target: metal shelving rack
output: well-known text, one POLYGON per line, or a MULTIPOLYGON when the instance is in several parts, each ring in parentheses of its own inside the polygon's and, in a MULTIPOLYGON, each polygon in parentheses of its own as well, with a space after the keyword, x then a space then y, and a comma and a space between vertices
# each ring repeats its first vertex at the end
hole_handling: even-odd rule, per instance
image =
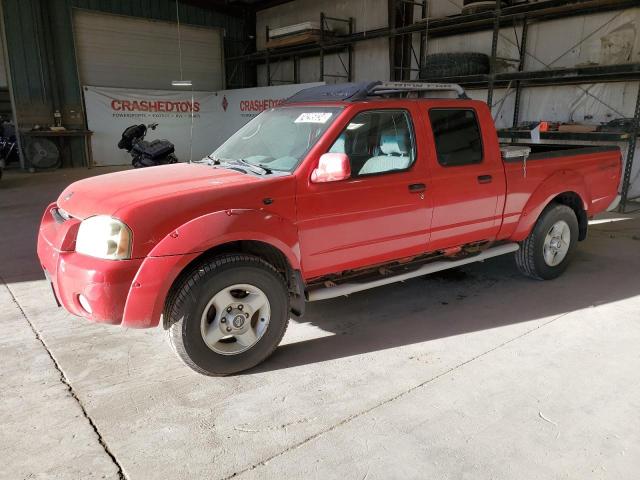
POLYGON ((354 31, 354 21, 352 17, 345 19, 327 16, 323 13, 321 13, 321 25, 320 34, 321 36, 319 44, 320 50, 320 81, 324 81, 327 78, 337 78, 348 82, 352 81, 353 58, 353 44, 349 43, 345 47, 348 58, 346 66, 342 59, 340 51, 336 52, 338 60, 339 60, 344 70, 344 74, 329 74, 325 73, 325 52, 324 45, 326 32, 330 31, 328 22, 331 21, 346 24, 349 36, 353 35, 354 31))
POLYGON ((411 31, 390 36, 390 52, 394 52, 390 57, 390 68, 391 80, 406 81, 411 80, 411 74, 415 72, 418 79, 426 60, 428 32, 428 0, 395 0, 390 8, 389 26, 401 30, 416 23, 424 24, 420 31, 411 31), (419 54, 415 49, 413 39, 414 34, 419 34, 419 54), (415 7, 419 9, 420 17, 414 21, 415 7), (415 62, 415 68, 411 61, 415 62))
MULTIPOLYGON (((246 63, 260 64, 266 62, 267 56, 271 59, 295 55, 306 56, 317 56, 321 49, 329 49, 378 38, 389 38, 414 33, 423 33, 429 38, 454 35, 476 31, 494 29, 495 17, 494 12, 483 12, 436 19, 425 19, 400 28, 385 27, 364 31, 325 40, 322 44, 310 44, 255 52, 245 55, 230 57, 226 59, 227 64, 246 63)), ((503 8, 500 15, 500 26, 504 27, 521 24, 522 20, 527 18, 529 22, 555 19, 600 12, 625 9, 639 6, 637 0, 546 0, 548 1, 503 8)))
MULTIPOLYGON (((328 16, 322 11, 320 17, 320 37, 317 43, 313 44, 313 54, 309 50, 309 45, 305 43, 301 46, 287 47, 265 50, 253 55, 255 63, 259 63, 263 61, 266 66, 267 85, 271 86, 273 82, 299 84, 299 64, 301 58, 315 55, 319 57, 319 81, 324 81, 328 78, 336 78, 348 82, 352 81, 353 57, 353 43, 334 45, 333 39, 330 35, 331 31, 329 23, 332 22, 345 24, 347 28, 347 36, 351 37, 354 33, 354 18, 340 18, 328 16), (271 68, 274 60, 278 62, 290 60, 292 64, 293 76, 292 80, 273 80, 271 68), (336 54, 345 73, 325 73, 325 55, 336 54), (341 56, 346 52, 347 58, 346 64, 341 56)), ((235 57, 240 62, 245 62, 250 55, 246 55, 242 57, 235 57)), ((266 26, 266 35, 265 40, 269 42, 269 26, 266 26)))
MULTIPOLYGON (((578 67, 525 72, 524 68, 527 35, 530 18, 528 15, 511 17, 511 21, 519 21, 521 25, 521 38, 519 46, 518 71, 513 73, 495 74, 495 68, 497 45, 499 38, 502 11, 500 5, 497 1, 494 17, 490 63, 490 73, 486 76, 447 78, 439 81, 454 82, 466 86, 487 87, 487 103, 491 109, 494 105, 493 100, 494 89, 498 85, 510 86, 515 80, 515 96, 513 122, 513 130, 518 126, 522 87, 529 86, 575 84, 593 82, 622 81, 640 79, 640 63, 631 63, 615 65, 578 67)), ((640 130, 640 81, 639 83, 631 132, 618 134, 614 133, 579 133, 564 135, 560 132, 554 132, 541 137, 556 140, 573 140, 610 143, 627 141, 628 148, 622 183, 620 211, 624 213, 627 206, 637 140, 640 130)), ((525 138, 512 130, 509 135, 513 141, 518 136, 525 138)), ((620 8, 625 2, 612 2, 612 7, 620 8)), ((583 15, 584 11, 578 10, 578 14, 583 15)))
POLYGON ((623 174, 623 185, 621 195, 622 197, 620 210, 624 213, 628 202, 628 194, 630 186, 630 183, 638 135, 640 135, 640 82, 639 82, 634 115, 633 126, 630 134, 631 136, 629 140, 627 157, 625 170, 623 174))
MULTIPOLYGON (((293 83, 298 81, 297 66, 300 58, 318 56, 321 63, 319 80, 334 77, 324 71, 324 59, 327 54, 348 52, 348 63, 342 62, 346 75, 335 75, 347 81, 352 80, 353 45, 359 42, 379 38, 389 38, 392 44, 399 38, 408 38, 412 55, 418 68, 407 67, 403 58, 400 65, 390 63, 392 77, 408 78, 406 72, 421 71, 427 52, 428 39, 478 31, 493 30, 489 74, 443 78, 423 78, 427 80, 458 83, 468 88, 486 88, 489 106, 493 103, 494 89, 512 85, 515 91, 513 127, 519 124, 520 104, 523 88, 527 87, 640 80, 640 63, 634 63, 525 71, 526 46, 528 29, 531 23, 588 14, 626 9, 638 6, 638 0, 551 0, 500 8, 500 2, 496 2, 497 8, 493 11, 459 15, 436 19, 427 18, 428 0, 394 0, 397 4, 410 4, 421 9, 421 18, 407 25, 395 26, 390 14, 390 26, 359 32, 353 32, 353 19, 337 19, 321 14, 321 39, 318 43, 260 51, 227 59, 228 68, 240 64, 266 64, 270 83, 270 63, 284 59, 294 59, 294 74, 293 83), (507 27, 521 28, 517 72, 497 73, 495 68, 500 29, 507 27), (349 34, 331 37, 324 34, 328 29, 326 23, 328 19, 348 22, 349 34), (417 56, 411 39, 413 34, 420 34, 420 52, 417 56)), ((634 158, 634 151, 640 131, 640 84, 639 86, 632 132, 587 137, 592 141, 613 142, 628 141, 629 148, 623 182, 621 209, 626 206, 634 158)), ((571 138, 579 141, 580 133, 571 138)))

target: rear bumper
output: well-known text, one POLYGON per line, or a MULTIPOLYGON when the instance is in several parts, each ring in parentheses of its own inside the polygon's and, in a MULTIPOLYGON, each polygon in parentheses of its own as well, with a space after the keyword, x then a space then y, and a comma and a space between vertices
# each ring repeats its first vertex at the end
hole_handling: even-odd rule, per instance
POLYGON ((142 263, 142 259, 118 261, 103 260, 87 256, 71 251, 59 251, 41 234, 38 240, 38 257, 48 279, 51 283, 56 299, 65 309, 71 313, 98 323, 121 324, 127 298, 132 282, 142 263), (80 303, 80 294, 85 297, 90 306, 91 312, 87 311, 80 303))

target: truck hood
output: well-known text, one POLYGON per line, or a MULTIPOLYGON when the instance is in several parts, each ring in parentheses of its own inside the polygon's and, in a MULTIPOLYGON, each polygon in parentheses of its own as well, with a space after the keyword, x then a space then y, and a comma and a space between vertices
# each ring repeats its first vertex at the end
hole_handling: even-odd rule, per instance
POLYGON ((124 171, 96 176, 73 183, 63 191, 57 201, 58 206, 76 218, 83 219, 95 215, 115 215, 118 210, 155 199, 176 197, 183 193, 200 190, 207 191, 223 189, 232 185, 260 182, 261 178, 228 169, 214 168, 205 164, 191 164, 181 163, 124 171))

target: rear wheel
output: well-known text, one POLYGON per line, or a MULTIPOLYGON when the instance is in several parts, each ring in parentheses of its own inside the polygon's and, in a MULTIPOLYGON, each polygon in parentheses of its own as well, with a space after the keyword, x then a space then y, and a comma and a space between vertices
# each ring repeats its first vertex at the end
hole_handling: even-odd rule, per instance
POLYGON ((572 257, 577 243, 579 232, 578 221, 574 212, 569 206, 558 204, 550 204, 542 213, 530 235, 521 243, 520 248, 515 255, 517 266, 522 273, 530 277, 543 280, 553 279, 562 274, 567 267, 572 257))
POLYGON ((175 352, 190 368, 207 375, 228 375, 248 369, 260 363, 273 352, 283 337, 289 318, 289 302, 287 289, 283 278, 272 266, 258 257, 238 254, 222 256, 200 266, 184 279, 175 291, 165 311, 165 317, 168 321, 168 337, 175 352))

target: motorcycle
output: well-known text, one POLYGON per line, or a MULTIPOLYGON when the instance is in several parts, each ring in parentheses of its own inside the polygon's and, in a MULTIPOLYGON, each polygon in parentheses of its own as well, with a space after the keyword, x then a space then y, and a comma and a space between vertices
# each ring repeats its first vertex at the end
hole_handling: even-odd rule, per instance
POLYGON ((165 139, 157 139, 150 142, 144 139, 149 129, 155 130, 158 125, 156 122, 148 125, 140 124, 127 127, 122 134, 122 138, 118 143, 118 148, 125 150, 132 156, 132 164, 134 168, 140 168, 161 165, 177 163, 179 159, 174 155, 175 149, 174 144, 165 139))
POLYGON ((15 134, 15 128, 11 122, 3 122, 0 126, 0 168, 4 168, 9 163, 18 162, 19 158, 17 144, 17 140, 15 134))

